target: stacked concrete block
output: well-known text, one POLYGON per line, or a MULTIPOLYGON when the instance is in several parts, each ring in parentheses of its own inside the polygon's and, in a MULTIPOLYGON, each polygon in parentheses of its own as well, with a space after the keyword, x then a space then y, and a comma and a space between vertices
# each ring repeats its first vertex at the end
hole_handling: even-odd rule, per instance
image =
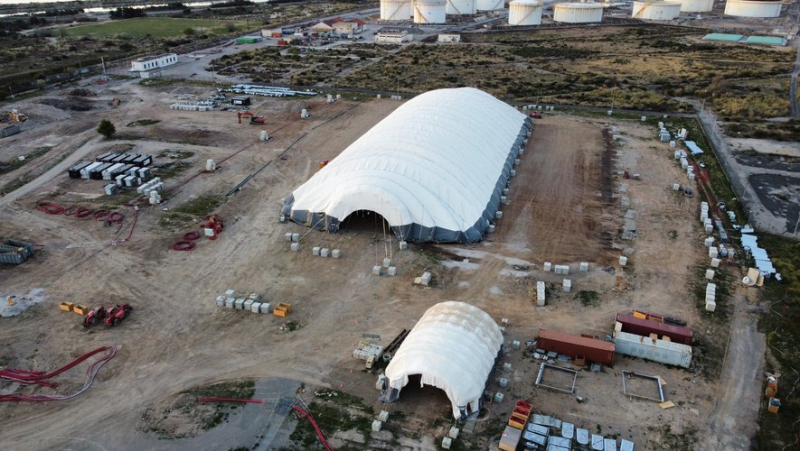
POLYGON ((337 259, 341 258, 341 250, 337 249, 334 249, 332 252, 332 258, 337 259))
POLYGON ((552 263, 550 262, 544 262, 543 269, 546 272, 550 272, 552 268, 552 263))
POLYGON ((384 268, 389 268, 391 265, 391 259, 387 258, 385 258, 382 263, 384 268))
POLYGON ((715 275, 715 271, 712 269, 707 269, 705 274, 705 278, 712 281, 715 275))
POLYGON ((295 242, 293 242, 290 247, 292 252, 299 252, 300 248, 300 247, 299 243, 295 242))
POLYGON ((580 271, 583 272, 588 272, 589 270, 589 263, 587 262, 581 262, 580 265, 580 271))
POLYGON ((312 255, 316 256, 320 256, 320 252, 321 248, 318 246, 316 246, 312 248, 312 255))
POLYGON ((627 264, 628 258, 625 256, 620 256, 619 259, 619 265, 622 266, 626 266, 627 264))
POLYGON ((396 276, 397 272, 397 270, 395 266, 389 266, 387 270, 389 276, 396 276))
POLYGON ((570 269, 568 265, 555 265, 554 270, 555 273, 561 275, 568 275, 570 269))
POLYGON ((244 308, 245 299, 243 298, 238 298, 240 299, 236 299, 234 303, 234 309, 239 310, 243 310, 244 308))
POLYGON ((373 275, 380 276, 382 273, 382 267, 379 265, 375 265, 372 271, 373 275))
POLYGON ((545 304, 545 283, 542 281, 537 281, 537 305, 540 306, 544 306, 545 304))
POLYGON ((563 282, 563 290, 566 294, 567 293, 571 292, 571 286, 572 288, 571 280, 569 279, 564 279, 563 282))
POLYGON ((716 307, 716 284, 712 283, 708 283, 706 289, 705 304, 705 308, 707 311, 714 312, 716 307))
POLYGON ((249 310, 253 313, 260 313, 260 311, 262 303, 258 302, 253 302, 251 305, 251 310, 249 310))
POLYGON ((328 258, 330 255, 330 250, 327 248, 324 248, 320 249, 320 257, 324 258, 328 258))
POLYGON ((718 256, 718 249, 716 246, 713 246, 709 247, 709 257, 713 258, 717 258, 718 256))

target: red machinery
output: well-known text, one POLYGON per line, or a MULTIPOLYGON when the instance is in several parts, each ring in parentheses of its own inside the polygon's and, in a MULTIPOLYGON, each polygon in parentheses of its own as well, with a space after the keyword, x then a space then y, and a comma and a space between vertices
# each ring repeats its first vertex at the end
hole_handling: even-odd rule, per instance
POLYGON ((224 224, 216 215, 212 215, 206 218, 207 222, 204 226, 207 230, 212 230, 213 234, 206 233, 206 234, 210 240, 215 240, 218 235, 224 230, 224 224))
POLYGON ((262 116, 255 116, 252 112, 247 111, 243 112, 237 112, 238 121, 241 125, 243 117, 250 117, 250 124, 264 124, 266 119, 262 116))
POLYGON ((538 111, 532 111, 531 110, 530 115, 531 118, 540 119, 543 117, 541 113, 538 111))
POLYGON ((121 305, 117 305, 106 310, 106 316, 103 322, 108 326, 117 326, 121 323, 123 319, 127 317, 133 309, 132 305, 126 304, 121 305))
POLYGON ((104 319, 106 315, 106 311, 104 307, 100 305, 89 311, 87 315, 83 319, 83 326, 86 328, 97 325, 97 323, 104 319))

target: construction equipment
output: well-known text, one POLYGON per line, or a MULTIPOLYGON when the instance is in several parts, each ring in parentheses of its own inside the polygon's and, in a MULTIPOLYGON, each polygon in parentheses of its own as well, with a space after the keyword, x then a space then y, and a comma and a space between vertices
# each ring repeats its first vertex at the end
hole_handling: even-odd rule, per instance
POLYGON ((543 117, 541 113, 541 112, 535 110, 530 112, 530 117, 536 119, 540 119, 543 117))
POLYGON ((106 310, 106 315, 104 320, 105 326, 118 326, 130 313, 134 308, 128 304, 122 304, 111 307, 106 310))
POLYGON ((9 119, 13 122, 20 123, 24 122, 28 119, 26 115, 21 113, 17 110, 15 109, 11 109, 13 110, 8 111, 8 115, 9 119))
POLYGON ((238 121, 241 125, 243 117, 250 117, 249 124, 264 124, 266 119, 262 116, 255 116, 252 112, 246 111, 241 112, 237 112, 238 121))
POLYGON ((86 328, 97 325, 101 321, 105 318, 106 314, 105 308, 101 305, 89 311, 87 315, 83 319, 83 326, 86 328))
POLYGON ((204 218, 207 222, 204 224, 205 234, 210 240, 215 240, 218 235, 223 231, 224 227, 224 223, 216 215, 212 215, 204 218))

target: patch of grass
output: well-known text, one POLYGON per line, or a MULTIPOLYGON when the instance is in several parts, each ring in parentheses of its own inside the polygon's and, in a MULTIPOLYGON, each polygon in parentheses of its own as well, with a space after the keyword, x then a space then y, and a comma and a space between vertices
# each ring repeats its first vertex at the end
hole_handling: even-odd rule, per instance
POLYGON ((185 151, 181 151, 165 150, 158 155, 159 158, 164 158, 175 159, 180 160, 189 158, 193 156, 195 152, 185 151))
MULTIPOLYGON (((371 417, 350 413, 348 409, 320 402, 312 402, 309 406, 308 412, 314 417, 315 421, 324 434, 329 437, 337 431, 346 431, 354 429, 360 432, 368 442, 371 434, 371 417)), ((300 420, 290 437, 292 441, 299 442, 304 450, 324 449, 320 443, 313 426, 308 421, 300 420)))
POLYGON ((143 86, 150 87, 159 87, 168 86, 178 82, 178 79, 166 78, 149 78, 141 80, 138 84, 143 86))
POLYGON ((185 172, 192 164, 185 162, 176 162, 174 163, 167 163, 160 165, 155 168, 154 175, 159 177, 163 180, 173 178, 185 172))
POLYGON ((141 119, 131 122, 126 125, 128 127, 132 127, 147 126, 156 124, 160 122, 160 120, 146 119, 141 119))
POLYGON ((361 410, 370 415, 374 414, 373 408, 364 404, 361 398, 335 389, 321 389, 315 392, 315 396, 343 406, 352 407, 361 410))
POLYGON ((595 291, 589 291, 583 290, 578 292, 576 296, 580 299, 582 305, 586 307, 595 307, 600 304, 600 300, 599 293, 595 291))
POLYGON ((192 28, 206 34, 227 34, 226 24, 233 23, 237 30, 243 30, 246 23, 242 21, 199 19, 167 18, 163 17, 148 17, 123 20, 118 20, 87 25, 65 28, 64 32, 69 36, 82 36, 89 35, 97 37, 112 37, 120 35, 137 36, 169 37, 182 35, 185 29, 192 28))
POLYGON ((175 212, 193 216, 194 217, 206 217, 224 202, 224 196, 213 194, 204 194, 179 206, 174 209, 175 212))
POLYGON ((0 162, 0 174, 4 174, 13 171, 22 167, 31 161, 48 153, 53 147, 40 147, 25 155, 25 159, 13 158, 4 162, 0 162))
MULTIPOLYGON (((224 398, 251 399, 255 393, 255 380, 244 380, 246 381, 230 382, 221 383, 208 386, 195 388, 184 392, 196 397, 215 397, 224 398)), ((243 408, 244 403, 214 403, 215 413, 203 423, 202 429, 206 430, 211 429, 226 421, 230 414, 238 409, 243 408)))

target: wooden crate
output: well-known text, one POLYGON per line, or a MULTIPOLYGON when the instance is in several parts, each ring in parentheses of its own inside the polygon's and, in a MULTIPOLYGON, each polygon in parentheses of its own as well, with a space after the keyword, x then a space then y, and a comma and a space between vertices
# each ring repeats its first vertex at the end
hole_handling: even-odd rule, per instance
POLYGON ((74 304, 70 302, 61 302, 59 305, 60 310, 70 312, 72 312, 74 308, 74 304))

